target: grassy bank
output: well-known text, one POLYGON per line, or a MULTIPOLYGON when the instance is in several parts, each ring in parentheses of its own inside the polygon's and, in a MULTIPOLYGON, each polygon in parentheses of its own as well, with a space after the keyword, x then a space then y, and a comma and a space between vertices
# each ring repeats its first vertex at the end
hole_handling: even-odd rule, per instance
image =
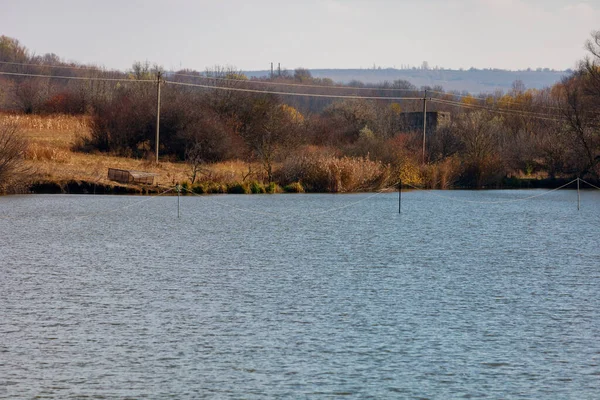
MULTIPOLYGON (((17 192, 51 193, 112 194, 155 194, 164 191, 164 187, 172 187, 182 183, 185 193, 207 194, 212 193, 226 193, 245 194, 291 192, 354 192, 379 190, 394 185, 401 177, 404 183, 418 187, 442 189, 452 188, 452 180, 456 178, 456 166, 451 164, 420 166, 408 163, 395 167, 388 166, 362 158, 335 157, 325 155, 317 149, 312 152, 293 155, 285 163, 276 165, 276 179, 279 183, 265 184, 260 165, 237 161, 223 162, 204 166, 197 171, 196 181, 192 184, 192 169, 187 163, 164 160, 157 164, 153 161, 153 154, 149 154, 149 159, 135 159, 103 153, 86 153, 72 150, 90 133, 88 117, 56 115, 44 116, 0 115, 1 119, 18 125, 20 134, 27 142, 23 173, 18 177, 17 192), (125 185, 108 179, 108 168, 145 171, 157 174, 155 186, 139 185, 125 185)), ((571 178, 549 179, 543 173, 536 176, 515 176, 503 179, 489 188, 556 188, 568 182, 571 178)))
MULTIPOLYGON (((108 179, 108 168, 114 168, 152 172, 158 174, 154 182, 159 186, 170 186, 190 180, 190 167, 184 163, 161 161, 158 165, 152 160, 125 158, 103 153, 86 153, 73 151, 73 147, 84 137, 89 134, 88 119, 84 117, 64 116, 40 116, 2 115, 0 118, 18 124, 21 134, 27 141, 28 145, 25 154, 24 168, 26 172, 18 178, 30 191, 37 193, 155 193, 161 189, 154 187, 121 184, 108 179)), ((228 162, 211 166, 210 171, 206 171, 211 177, 221 179, 227 182, 241 178, 248 166, 241 162, 228 162)))

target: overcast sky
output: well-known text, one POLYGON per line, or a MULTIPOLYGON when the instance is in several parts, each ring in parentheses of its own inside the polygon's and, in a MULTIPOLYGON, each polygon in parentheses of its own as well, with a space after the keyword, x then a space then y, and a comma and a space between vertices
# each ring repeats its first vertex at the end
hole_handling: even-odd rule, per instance
POLYGON ((286 68, 337 68, 400 67, 407 64, 419 66, 425 60, 431 67, 520 69, 542 67, 565 69, 574 67, 577 60, 585 56, 583 45, 592 30, 600 30, 600 0, 293 0, 250 0, 246 1, 230 0, 193 1, 173 0, 94 0, 0 0, 0 34, 15 38, 36 54, 53 53, 68 61, 97 64, 109 68, 128 69, 134 61, 150 61, 170 69, 187 68, 201 70, 214 65, 229 65, 245 70, 268 69, 271 61, 286 68))

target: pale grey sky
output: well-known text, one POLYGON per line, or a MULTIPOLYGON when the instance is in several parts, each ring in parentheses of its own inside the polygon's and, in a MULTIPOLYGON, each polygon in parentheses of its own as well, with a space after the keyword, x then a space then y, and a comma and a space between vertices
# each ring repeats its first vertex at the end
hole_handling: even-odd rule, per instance
POLYGON ((16 38, 36 54, 52 52, 67 60, 103 65, 108 68, 128 69, 134 61, 149 61, 173 70, 182 67, 201 70, 214 65, 231 65, 243 70, 268 69, 271 61, 286 68, 338 68, 399 67, 407 64, 420 66, 423 61, 448 68, 489 68, 519 69, 542 67, 558 69, 572 68, 585 54, 583 47, 592 30, 600 30, 600 0, 316 0, 290 1, 258 0, 248 1, 228 0, 196 1, 174 0, 95 0, 0 0, 0 34, 16 38))

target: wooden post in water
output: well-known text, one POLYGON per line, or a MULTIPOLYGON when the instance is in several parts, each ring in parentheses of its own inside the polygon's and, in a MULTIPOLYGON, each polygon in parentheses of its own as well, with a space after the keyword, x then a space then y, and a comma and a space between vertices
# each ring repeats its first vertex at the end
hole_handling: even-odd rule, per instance
POLYGON ((580 178, 577 178, 577 188, 578 202, 577 206, 578 212, 580 209, 580 178))
POLYGON ((402 182, 400 178, 398 186, 399 200, 399 214, 401 213, 401 209, 402 193, 402 182))
POLYGON ((179 219, 180 217, 180 197, 181 187, 178 183, 176 186, 178 197, 178 206, 177 213, 179 219))

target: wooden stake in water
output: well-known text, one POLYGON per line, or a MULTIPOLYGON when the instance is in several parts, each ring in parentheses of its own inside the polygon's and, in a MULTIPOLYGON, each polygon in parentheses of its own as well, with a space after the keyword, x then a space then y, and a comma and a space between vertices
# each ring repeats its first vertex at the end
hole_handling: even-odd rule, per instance
POLYGON ((402 181, 400 180, 398 185, 399 201, 399 214, 401 213, 401 209, 402 191, 402 181))
POLYGON ((181 188, 179 184, 176 185, 176 186, 178 197, 178 206, 177 213, 179 219, 180 217, 180 196, 181 188))
POLYGON ((578 203, 577 208, 579 212, 580 208, 580 178, 578 178, 577 181, 577 189, 578 199, 578 203))

